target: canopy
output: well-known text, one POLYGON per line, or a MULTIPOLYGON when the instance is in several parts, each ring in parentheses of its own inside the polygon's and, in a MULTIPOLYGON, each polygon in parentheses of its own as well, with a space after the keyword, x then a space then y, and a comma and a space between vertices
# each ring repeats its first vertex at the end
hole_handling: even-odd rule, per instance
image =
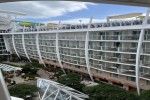
POLYGON ((11 95, 11 100, 24 100, 24 99, 16 97, 12 97, 11 95))
POLYGON ((12 66, 5 64, 0 64, 0 69, 2 69, 4 71, 13 71, 22 70, 22 68, 12 66))
POLYGON ((142 15, 142 13, 132 13, 128 14, 118 15, 111 16, 109 16, 107 17, 108 21, 110 19, 117 19, 130 18, 137 17, 142 15))
POLYGON ((69 87, 56 82, 51 80, 41 79, 43 78, 38 78, 37 83, 37 85, 40 89, 39 94, 40 100, 85 100, 83 99, 88 98, 88 95, 81 93, 81 92, 69 87))

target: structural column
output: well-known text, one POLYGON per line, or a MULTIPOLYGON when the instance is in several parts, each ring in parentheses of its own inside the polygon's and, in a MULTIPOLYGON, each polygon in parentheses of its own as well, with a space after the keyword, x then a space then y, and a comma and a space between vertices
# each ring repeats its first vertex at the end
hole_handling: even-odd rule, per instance
POLYGON ((37 50, 39 57, 40 60, 45 67, 46 67, 46 66, 42 58, 39 46, 39 33, 37 33, 36 36, 36 44, 37 50))
MULTIPOLYGON (((65 71, 62 64, 60 57, 59 51, 59 47, 58 44, 59 46, 58 41, 59 37, 59 33, 57 31, 56 36, 56 52, 58 61, 60 66, 64 73, 65 73, 65 71)), ((57 29, 58 31, 60 26, 60 21, 59 24, 59 25, 57 29)))
POLYGON ((140 83, 139 85, 140 81, 139 83, 140 77, 140 54, 142 49, 140 48, 142 48, 142 44, 144 37, 145 29, 145 25, 146 27, 148 17, 150 12, 150 8, 149 8, 144 19, 143 20, 142 26, 139 38, 137 50, 136 57, 136 81, 137 91, 140 96, 140 83))
POLYGON ((13 47, 17 56, 21 59, 18 53, 15 45, 14 34, 12 34, 12 41, 13 47))
POLYGON ((22 34, 22 43, 24 51, 25 54, 29 61, 31 62, 31 61, 27 53, 25 45, 24 34, 22 34))
POLYGON ((0 90, 1 88, 0 96, 1 100, 11 100, 11 98, 7 87, 6 86, 3 76, 1 70, 0 71, 0 90))
POLYGON ((8 39, 4 34, 3 37, 5 45, 7 52, 10 52, 10 47, 9 46, 8 39))
MULTIPOLYGON (((87 31, 86 35, 85 46, 85 56, 86 64, 88 72, 89 75, 92 81, 94 81, 93 76, 92 76, 89 64, 89 57, 88 53, 89 55, 88 51, 89 39, 89 31, 87 31)), ((88 27, 88 29, 90 28, 92 20, 92 19, 91 17, 88 27)))
MULTIPOLYGON (((12 41, 13 47, 17 56, 21 59, 16 49, 15 45, 14 34, 12 34, 12 41)), ((16 31, 16 23, 14 21, 13 26, 13 30, 11 31, 15 33, 16 31)))

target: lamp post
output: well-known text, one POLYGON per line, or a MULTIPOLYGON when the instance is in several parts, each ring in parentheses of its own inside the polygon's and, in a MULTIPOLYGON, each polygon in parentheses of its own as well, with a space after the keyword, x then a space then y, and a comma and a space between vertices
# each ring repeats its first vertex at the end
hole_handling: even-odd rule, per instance
POLYGON ((81 26, 81 24, 82 20, 79 20, 81 26))
POLYGON ((79 20, 81 27, 82 29, 82 25, 81 24, 82 24, 82 20, 79 20))

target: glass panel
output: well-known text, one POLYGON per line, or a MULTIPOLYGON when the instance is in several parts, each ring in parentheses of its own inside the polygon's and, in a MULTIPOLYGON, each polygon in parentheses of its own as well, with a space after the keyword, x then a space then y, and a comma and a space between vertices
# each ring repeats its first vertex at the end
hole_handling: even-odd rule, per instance
POLYGON ((56 93, 46 98, 45 100, 54 100, 54 99, 56 95, 56 93))

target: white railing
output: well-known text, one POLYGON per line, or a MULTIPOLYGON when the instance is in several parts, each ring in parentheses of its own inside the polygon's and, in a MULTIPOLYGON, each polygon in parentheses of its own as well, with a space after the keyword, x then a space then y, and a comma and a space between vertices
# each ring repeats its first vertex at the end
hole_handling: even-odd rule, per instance
MULTIPOLYGON (((42 31, 56 31, 57 29, 59 30, 71 30, 84 29, 88 29, 88 25, 87 24, 83 24, 81 25, 70 25, 62 26, 58 29, 57 26, 54 27, 40 26, 36 28, 26 27, 22 29, 19 29, 15 32, 36 32, 37 30, 42 31)), ((102 23, 95 23, 91 24, 90 28, 96 28, 111 27, 116 27, 127 26, 142 25, 142 19, 138 19, 140 20, 135 20, 121 21, 104 22, 102 23)), ((150 24, 149 21, 148 19, 148 24, 150 24)))
POLYGON ((139 39, 139 35, 133 35, 135 36, 127 35, 92 35, 91 37, 90 35, 90 40, 138 40, 139 39))

